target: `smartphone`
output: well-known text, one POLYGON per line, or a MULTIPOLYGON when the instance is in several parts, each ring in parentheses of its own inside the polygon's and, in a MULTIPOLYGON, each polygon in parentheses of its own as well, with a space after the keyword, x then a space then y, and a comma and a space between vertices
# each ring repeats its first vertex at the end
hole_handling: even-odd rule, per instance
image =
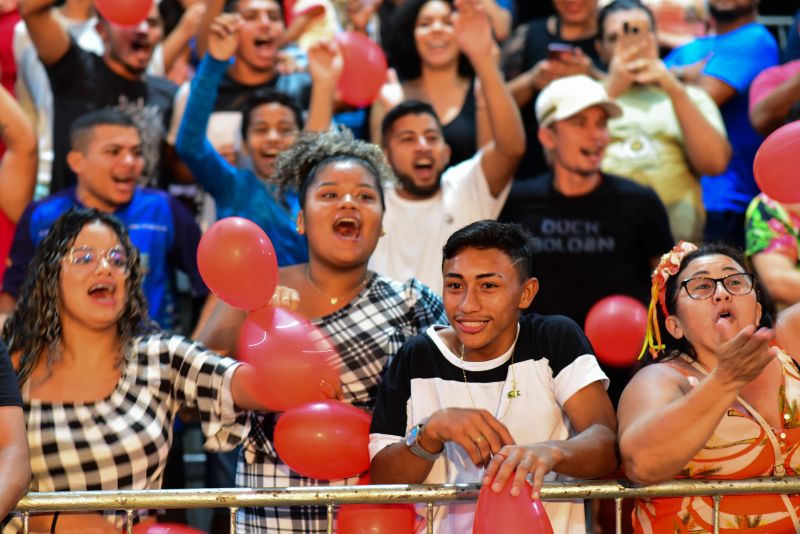
POLYGON ((565 61, 566 60, 575 54, 575 48, 574 46, 562 43, 549 43, 547 46, 549 60, 565 61))

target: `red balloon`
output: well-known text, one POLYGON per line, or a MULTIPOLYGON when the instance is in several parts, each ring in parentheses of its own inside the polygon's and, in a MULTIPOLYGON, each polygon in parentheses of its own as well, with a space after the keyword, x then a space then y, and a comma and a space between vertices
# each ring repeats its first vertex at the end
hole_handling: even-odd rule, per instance
POLYGON ((96 0, 95 5, 99 13, 107 20, 115 24, 123 26, 130 26, 139 24, 146 19, 153 5, 153 0, 96 0))
POLYGON ((795 162, 800 151, 800 121, 794 121, 779 128, 769 135, 759 148, 754 159, 753 168, 756 181, 759 187, 766 195, 779 202, 791 204, 800 202, 800 168, 795 162))
POLYGON ((414 506, 409 504, 392 504, 378 505, 369 504, 365 505, 340 505, 337 517, 337 533, 342 534, 414 534, 417 516, 414 506))
POLYGON ((240 217, 229 217, 216 222, 205 232, 198 246, 197 259, 199 271, 204 281, 211 291, 233 307, 248 310, 252 310, 267 306, 274 292, 277 282, 277 261, 273 247, 269 239, 260 227, 251 221, 240 217))
POLYGON ((377 97, 386 79, 387 63, 384 53, 378 45, 361 32, 344 32, 335 37, 344 59, 343 70, 337 88, 340 96, 344 102, 356 107, 363 107, 372 103, 377 97))
POLYGON ((272 410, 283 411, 311 402, 326 399, 320 384, 324 379, 331 387, 339 383, 339 357, 328 341, 305 319, 289 311, 279 308, 266 307, 250 313, 244 323, 240 332, 236 356, 255 367, 258 376, 257 382, 245 385, 252 395, 272 410))
POLYGON ((364 412, 350 405, 337 401, 327 400, 320 402, 307 404, 287 411, 279 417, 274 432, 274 444, 279 457, 292 469, 305 476, 318 479, 333 480, 355 476, 369 468, 369 455, 368 451, 370 416, 364 412))
POLYGON ((146 524, 137 524, 132 530, 132 534, 206 534, 205 531, 199 530, 182 524, 164 523, 155 524, 150 523, 146 524))
POLYGON ((640 354, 646 331, 647 315, 647 310, 643 304, 637 300, 623 295, 613 295, 605 298, 597 302, 588 313, 585 325, 585 332, 591 343, 598 359, 602 362, 612 366, 625 367, 632 365, 640 354))
POLYGON ((553 534, 552 526, 542 503, 539 499, 533 500, 531 496, 531 487, 525 482, 518 496, 514 497, 510 495, 511 479, 509 478, 504 489, 499 492, 491 491, 491 484, 484 484, 479 494, 473 527, 473 534, 553 534))

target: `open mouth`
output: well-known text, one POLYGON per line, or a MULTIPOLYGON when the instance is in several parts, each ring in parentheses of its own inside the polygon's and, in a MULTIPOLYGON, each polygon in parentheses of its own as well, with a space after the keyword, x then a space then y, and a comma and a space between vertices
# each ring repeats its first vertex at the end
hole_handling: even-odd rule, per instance
POLYGON ((138 53, 151 53, 152 47, 146 38, 144 39, 137 39, 131 42, 130 46, 132 51, 138 53))
POLYGON ((91 286, 88 291, 90 298, 96 302, 103 304, 112 304, 114 301, 114 296, 116 288, 113 285, 104 283, 99 283, 91 286))
POLYGON ((340 237, 347 239, 357 239, 360 235, 360 231, 361 225, 359 221, 353 218, 344 217, 337 220, 334 224, 333 228, 335 233, 340 237))
POLYGON ((421 158, 414 160, 413 165, 416 174, 420 176, 427 177, 433 174, 434 168, 434 160, 431 158, 421 158))
POLYGON ((480 332, 488 323, 488 320, 470 320, 460 319, 455 321, 463 333, 472 334, 480 332))
POLYGON ((717 322, 724 320, 730 321, 734 319, 734 317, 730 310, 723 310, 718 314, 717 318, 717 322))
POLYGON ((254 44, 256 49, 262 52, 270 51, 274 48, 275 40, 270 36, 259 36, 254 39, 254 44))

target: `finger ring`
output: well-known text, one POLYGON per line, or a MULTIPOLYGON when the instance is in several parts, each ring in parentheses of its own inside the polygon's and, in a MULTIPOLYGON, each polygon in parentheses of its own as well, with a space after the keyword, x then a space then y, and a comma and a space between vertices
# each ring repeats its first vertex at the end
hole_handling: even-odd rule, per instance
POLYGON ((485 439, 483 435, 479 435, 474 441, 476 442, 474 443, 479 443, 485 439))

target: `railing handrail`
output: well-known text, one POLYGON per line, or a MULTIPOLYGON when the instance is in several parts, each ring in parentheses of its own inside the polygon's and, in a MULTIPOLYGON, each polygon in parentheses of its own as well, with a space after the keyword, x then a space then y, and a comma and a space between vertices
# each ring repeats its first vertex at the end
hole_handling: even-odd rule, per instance
MULTIPOLYGON (((155 508, 165 509, 178 508, 232 508, 251 507, 375 503, 431 503, 477 499, 480 484, 445 484, 441 485, 403 485, 335 486, 246 489, 122 490, 116 491, 45 492, 28 494, 18 504, 17 511, 25 512, 128 510, 155 508)), ((640 498, 748 494, 800 494, 800 477, 766 477, 734 481, 699 479, 677 480, 646 486, 641 486, 620 480, 561 482, 545 484, 541 492, 541 499, 548 500, 640 498)))

